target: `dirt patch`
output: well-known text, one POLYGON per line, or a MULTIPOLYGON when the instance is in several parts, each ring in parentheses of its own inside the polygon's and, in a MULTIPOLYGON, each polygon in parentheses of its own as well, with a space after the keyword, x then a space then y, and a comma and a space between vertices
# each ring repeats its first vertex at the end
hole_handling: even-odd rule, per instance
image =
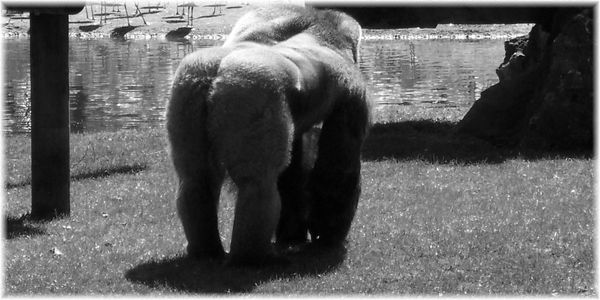
MULTIPOLYGON (((102 11, 100 4, 88 5, 78 14, 69 16, 69 34, 71 38, 91 38, 122 37, 132 39, 164 38, 170 33, 175 34, 187 32, 188 37, 199 38, 221 38, 229 32, 237 19, 255 7, 251 5, 225 5, 217 7, 212 7, 200 5, 194 7, 193 12, 184 7, 178 7, 178 2, 169 2, 163 5, 151 7, 140 5, 136 6, 130 3, 126 7, 122 5, 111 7, 106 7, 106 12, 102 11)), ((7 15, 3 17, 3 27, 2 31, 4 38, 28 38, 29 25, 28 12, 7 15)))

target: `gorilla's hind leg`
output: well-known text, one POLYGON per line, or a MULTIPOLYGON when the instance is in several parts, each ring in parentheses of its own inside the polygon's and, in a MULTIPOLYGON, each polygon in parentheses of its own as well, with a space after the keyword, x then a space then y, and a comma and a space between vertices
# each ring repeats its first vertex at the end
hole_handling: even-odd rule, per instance
POLYGON ((220 259, 224 257, 224 250, 222 246, 218 230, 217 212, 222 178, 220 174, 216 174, 206 171, 199 171, 207 174, 203 176, 183 178, 180 183, 177 201, 178 212, 181 219, 188 242, 187 251, 191 257, 198 258, 220 259))
POLYGON ((206 131, 204 127, 206 106, 201 97, 193 97, 189 95, 191 88, 179 88, 173 90, 173 97, 169 105, 167 126, 171 148, 171 153, 175 169, 179 179, 179 188, 177 194, 177 209, 188 243, 187 249, 188 255, 198 258, 218 259, 223 258, 225 253, 219 236, 217 216, 220 191, 224 176, 224 170, 218 164, 211 153, 206 131))
POLYGON ((175 158, 175 165, 180 181, 177 199, 177 208, 188 243, 187 250, 189 255, 196 258, 220 259, 224 257, 224 251, 218 231, 218 203, 224 172, 212 163, 206 150, 202 147, 186 145, 185 149, 173 149, 175 158))
POLYGON ((285 102, 279 94, 260 93, 258 88, 249 93, 244 91, 243 96, 238 96, 239 89, 216 89, 214 94, 215 104, 214 135, 226 169, 238 190, 229 259, 229 265, 252 265, 259 266, 272 263, 277 261, 272 242, 279 219, 281 205, 277 185, 278 177, 289 163, 293 132, 293 124, 285 102), (252 99, 246 95, 260 95, 252 99))

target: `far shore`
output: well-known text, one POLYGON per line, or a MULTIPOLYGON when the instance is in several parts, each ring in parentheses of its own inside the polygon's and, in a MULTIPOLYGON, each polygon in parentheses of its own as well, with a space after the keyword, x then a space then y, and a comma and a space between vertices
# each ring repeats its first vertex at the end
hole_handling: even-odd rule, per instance
MULTIPOLYGON (((104 17, 100 16, 100 5, 88 5, 78 13, 69 17, 69 34, 71 38, 109 38, 113 32, 124 33, 123 37, 131 36, 141 38, 162 38, 168 33, 182 28, 191 29, 191 33, 198 35, 224 35, 228 33, 238 18, 256 6, 246 4, 242 5, 225 5, 216 9, 199 5, 193 10, 193 19, 189 18, 191 10, 189 11, 185 8, 177 8, 177 2, 169 2, 164 5, 147 8, 149 6, 138 6, 142 14, 138 12, 136 7, 129 2, 125 13, 125 6, 120 6, 113 8, 107 8, 108 15, 104 17), (95 13, 92 17, 92 8, 95 13)), ((3 17, 3 35, 4 39, 19 38, 27 38, 29 29, 28 12, 3 17)))
MULTIPOLYGON (((69 17, 69 38, 74 39, 102 39, 114 37, 135 40, 166 39, 168 34, 176 40, 224 40, 237 20, 244 14, 256 8, 256 5, 242 4, 225 5, 219 8, 199 6, 195 7, 191 21, 188 17, 190 13, 181 8, 177 8, 177 3, 171 2, 157 8, 146 8, 139 6, 142 16, 138 13, 136 7, 127 6, 128 22, 124 7, 108 8, 109 15, 101 21, 97 15, 100 11, 100 5, 87 6, 79 13, 69 17), (92 19, 92 8, 95 14, 92 19)), ((528 33, 533 24, 458 25, 448 24, 441 24, 434 28, 403 28, 387 30, 369 29, 363 29, 363 40, 431 40, 435 39, 450 40, 468 40, 491 39, 508 40, 528 33)), ((22 39, 27 39, 29 29, 28 12, 3 16, 2 36, 5 40, 22 39)))

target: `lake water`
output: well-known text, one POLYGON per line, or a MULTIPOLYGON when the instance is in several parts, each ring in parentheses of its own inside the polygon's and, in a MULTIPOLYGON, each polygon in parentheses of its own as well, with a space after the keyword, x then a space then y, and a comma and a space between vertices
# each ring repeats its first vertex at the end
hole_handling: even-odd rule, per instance
MULTIPOLYGON (((164 112, 174 74, 180 60, 187 54, 199 48, 220 45, 222 41, 193 39, 186 43, 157 40, 82 40, 70 39, 70 90, 71 132, 117 131, 121 129, 163 126, 165 119, 164 112)), ((416 36, 413 30, 400 36, 397 31, 372 31, 362 43, 360 66, 369 83, 369 93, 376 104, 375 115, 385 115, 386 111, 406 107, 442 108, 457 107, 467 110, 480 95, 481 91, 497 82, 495 71, 504 56, 504 38, 452 38, 436 36, 416 36), (392 40, 380 39, 378 35, 384 38, 392 36, 392 40)), ((8 134, 26 133, 30 131, 30 106, 29 39, 24 39, 4 40, 5 50, 5 59, 3 131, 8 134)), ((514 36, 526 33, 531 28, 521 25, 513 30, 514 36)), ((494 31, 493 25, 487 31, 494 31)))

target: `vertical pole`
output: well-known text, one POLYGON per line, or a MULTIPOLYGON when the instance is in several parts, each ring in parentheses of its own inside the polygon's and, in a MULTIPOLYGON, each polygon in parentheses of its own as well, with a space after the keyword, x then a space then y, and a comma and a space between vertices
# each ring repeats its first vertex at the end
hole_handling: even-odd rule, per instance
POLYGON ((30 15, 31 81, 31 99, 32 179, 32 210, 31 214, 33 218, 47 219, 70 214, 69 187, 69 121, 68 44, 68 14, 58 14, 37 13, 33 10, 30 15))
POLYGON ((139 10, 138 4, 134 3, 135 6, 137 11, 141 17, 143 21, 144 25, 148 25, 147 24, 144 18, 143 14, 140 9, 139 10))
POLYGON ((130 23, 128 14, 126 5, 125 3, 123 4, 125 9, 126 15, 128 26, 131 26, 130 23))

